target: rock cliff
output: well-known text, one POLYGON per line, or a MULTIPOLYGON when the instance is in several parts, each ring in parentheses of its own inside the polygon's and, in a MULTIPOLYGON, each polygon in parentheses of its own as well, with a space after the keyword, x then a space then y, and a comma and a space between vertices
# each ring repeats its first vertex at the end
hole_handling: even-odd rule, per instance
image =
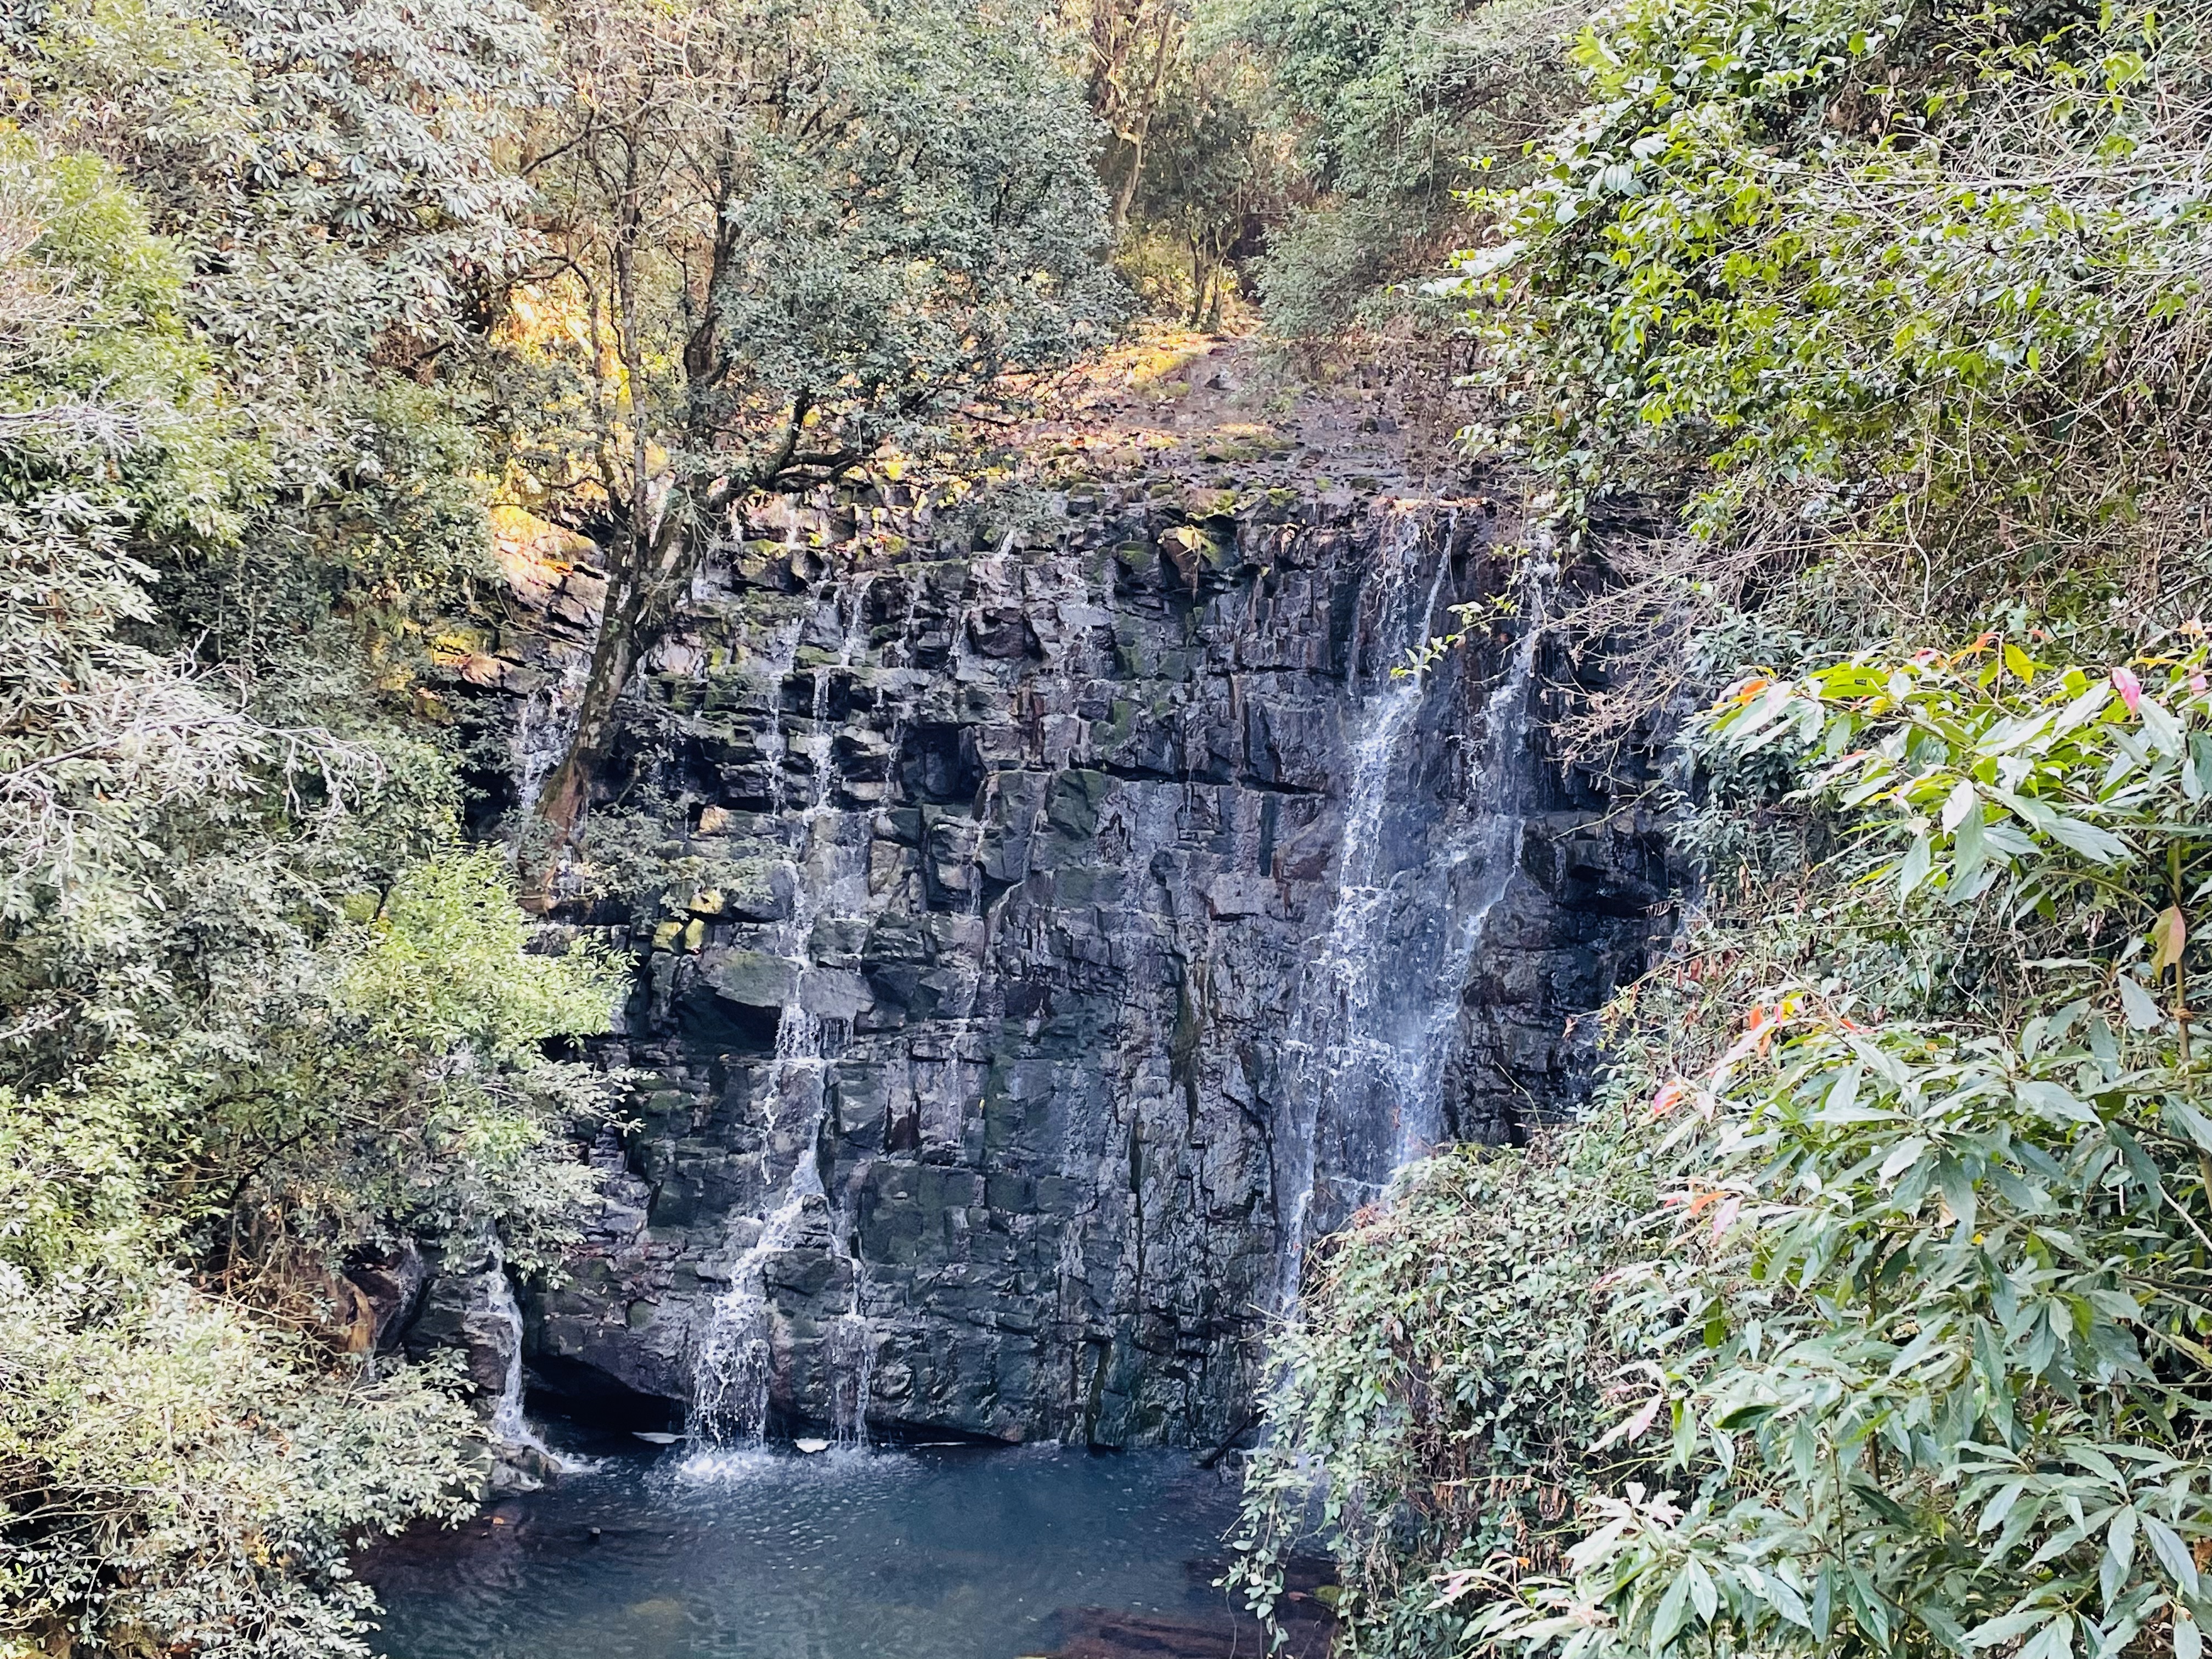
MULTIPOLYGON (((661 1413, 731 1438, 779 1428, 1211 1443, 1245 1420, 1265 1322, 1295 1277, 1298 1246, 1373 1194, 1401 1160, 1443 1137, 1504 1140, 1575 1103, 1592 1061, 1585 1014, 1635 972, 1672 925, 1664 843, 1644 811, 1551 754, 1538 714, 1573 688, 1572 665, 1531 623, 1564 577, 1522 549, 1516 503, 1468 481, 1416 489, 1380 460, 1348 484, 1317 477, 1318 452, 1258 428, 1193 440, 1150 469, 943 508, 891 483, 775 508, 741 524, 627 696, 620 763, 602 781, 589 860, 564 873, 553 919, 635 952, 636 988, 604 1058, 632 1072, 632 1127, 592 1148, 605 1202, 565 1283, 523 1291, 530 1376, 544 1400, 639 1425, 661 1413), (1392 674, 1409 646, 1467 623, 1470 637, 1416 679, 1392 674), (605 874, 628 856, 654 890, 643 906, 605 874)), ((557 750, 560 700, 579 678, 597 593, 589 563, 545 541, 507 545, 507 622, 467 648, 459 671, 516 742, 515 789, 526 794, 557 750)))

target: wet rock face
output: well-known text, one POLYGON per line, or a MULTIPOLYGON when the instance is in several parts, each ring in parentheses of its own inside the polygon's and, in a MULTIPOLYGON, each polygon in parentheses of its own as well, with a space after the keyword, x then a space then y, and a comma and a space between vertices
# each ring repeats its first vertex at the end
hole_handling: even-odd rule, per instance
MULTIPOLYGON (((635 1073, 631 1129, 592 1148, 605 1203, 564 1283, 524 1297, 534 1377, 569 1400, 695 1401, 707 1365, 714 1393, 787 1428, 865 1417, 879 1431, 1060 1437, 1104 1444, 1218 1441, 1246 1417, 1261 1331, 1304 1235, 1343 1218, 1410 1149, 1447 1136, 1503 1140, 1571 1106, 1587 1079, 1590 1040, 1569 1024, 1636 971, 1669 927, 1669 872, 1652 822, 1550 760, 1529 717, 1565 669, 1507 616, 1412 686, 1387 672, 1406 647, 1523 579, 1497 503, 1285 495, 1231 505, 1106 491, 1071 501, 1028 527, 978 537, 871 496, 764 520, 694 597, 628 698, 621 761, 601 782, 600 824, 646 800, 680 880, 655 918, 578 892, 555 914, 638 953, 637 986, 604 1058, 635 1073)), ((585 634, 518 603, 507 691, 538 688, 519 715, 526 784, 558 728, 543 688, 576 678, 585 634)))
POLYGON ((411 1358, 421 1360, 442 1349, 460 1353, 469 1395, 487 1418, 501 1395, 520 1336, 511 1319, 501 1310, 498 1281, 506 1272, 496 1253, 482 1242, 456 1245, 451 1252, 427 1251, 427 1291, 420 1289, 398 1342, 411 1358))

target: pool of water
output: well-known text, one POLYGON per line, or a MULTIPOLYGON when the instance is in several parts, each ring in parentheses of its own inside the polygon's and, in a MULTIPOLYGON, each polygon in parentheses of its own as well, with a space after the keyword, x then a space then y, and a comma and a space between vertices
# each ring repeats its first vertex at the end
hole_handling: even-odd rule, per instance
POLYGON ((1234 1616, 1227 1593, 1214 1587, 1237 1497, 1234 1485, 1179 1454, 1097 1455, 1058 1448, 842 1450, 809 1455, 775 1449, 694 1459, 678 1446, 659 1455, 618 1454, 538 1492, 507 1499, 459 1531, 413 1534, 368 1553, 359 1566, 387 1608, 379 1649, 389 1659, 1013 1659, 1031 1655, 1258 1655, 1258 1627, 1234 1616))

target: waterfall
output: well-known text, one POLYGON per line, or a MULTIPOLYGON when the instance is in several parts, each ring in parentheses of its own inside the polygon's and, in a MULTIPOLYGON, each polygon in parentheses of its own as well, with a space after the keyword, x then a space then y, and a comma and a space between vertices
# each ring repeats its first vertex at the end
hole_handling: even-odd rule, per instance
POLYGON ((830 1342, 831 1377, 832 1431, 836 1443, 842 1447, 860 1447, 868 1444, 867 1420, 873 1369, 874 1332, 859 1306, 859 1282, 856 1276, 854 1309, 834 1324, 830 1342))
POLYGON ((523 1352, 525 1331, 523 1315, 505 1267, 502 1253, 495 1241, 486 1273, 489 1282, 486 1298, 489 1311, 507 1327, 509 1336, 502 1388, 489 1419, 489 1436, 495 1449, 504 1453, 530 1474, 576 1468, 551 1450, 532 1427, 526 1418, 523 1352), (535 1471, 526 1468, 532 1462, 538 1463, 535 1471))
POLYGON ((563 757, 573 732, 567 711, 585 687, 587 662, 574 659, 562 666, 556 680, 527 692, 520 706, 512 745, 517 785, 517 801, 520 811, 527 812, 536 805, 545 781, 563 757))
POLYGON ((1304 1246, 1386 1189, 1392 1175, 1449 1136, 1442 1093, 1458 1024, 1461 995, 1492 913, 1511 889, 1525 814, 1516 789, 1549 565, 1533 563, 1525 574, 1522 627, 1485 704, 1479 773, 1433 830, 1409 842, 1397 805, 1423 741, 1418 720, 1427 683, 1408 659, 1432 637, 1449 568, 1452 520, 1439 525, 1434 508, 1403 507, 1387 518, 1358 614, 1373 621, 1364 640, 1385 669, 1362 690, 1362 641, 1356 636, 1346 690, 1356 710, 1345 776, 1336 902, 1297 991, 1284 1047, 1290 1070, 1285 1134, 1279 1136, 1279 1232, 1274 1294, 1279 1309, 1295 1304, 1304 1246))
POLYGON ((806 1199, 821 1195, 821 1187, 810 1146, 801 1151, 781 1204, 762 1221, 758 1237, 732 1266, 732 1287, 712 1303, 708 1325, 696 1341, 693 1364, 693 1401, 686 1429, 696 1445, 758 1445, 765 1440, 772 1381, 770 1306, 764 1275, 767 1258, 788 1248, 796 1237, 806 1199))
MULTIPOLYGON (((758 1218, 756 1237, 731 1262, 728 1290, 714 1300, 692 1345, 692 1404, 686 1427, 695 1447, 758 1446, 765 1441, 773 1382, 773 1304, 765 1277, 769 1259, 799 1243, 810 1203, 831 1210, 817 1157, 833 1098, 826 1080, 828 1034, 823 1019, 807 1006, 811 934, 837 875, 838 778, 828 705, 830 673, 815 671, 808 732, 799 741, 812 766, 816 792, 798 816, 799 873, 781 949, 796 965, 775 1034, 769 1128, 797 1116, 805 1126, 775 1206, 758 1218)), ((834 1429, 840 1443, 864 1443, 874 1340, 860 1303, 861 1267, 841 1212, 831 1216, 830 1247, 848 1262, 854 1289, 851 1310, 835 1322, 824 1346, 834 1429)), ((830 594, 844 634, 837 666, 849 666, 863 626, 865 584, 857 581, 830 594)), ((782 760, 793 748, 777 720, 775 801, 783 803, 782 760)), ((775 684, 780 687, 795 663, 802 623, 777 665, 775 684)))
MULTIPOLYGON (((1295 1071, 1289 1151, 1295 1161, 1285 1173, 1289 1200, 1279 1266, 1278 1302, 1286 1306, 1295 1293, 1299 1261, 1315 1194, 1322 1113, 1359 1045, 1358 1025, 1366 1007, 1388 888, 1378 882, 1384 809, 1395 753, 1418 709, 1421 682, 1386 677, 1380 687, 1358 704, 1360 725, 1345 793, 1336 899, 1328 931, 1301 989, 1285 1047, 1295 1071)), ((1388 520, 1376 569, 1370 580, 1379 586, 1375 631, 1388 661, 1430 637, 1431 612, 1449 561, 1440 555, 1416 616, 1408 599, 1426 543, 1424 522, 1414 514, 1399 513, 1388 520)), ((1357 635, 1352 644, 1346 694, 1358 699, 1362 655, 1357 635)))

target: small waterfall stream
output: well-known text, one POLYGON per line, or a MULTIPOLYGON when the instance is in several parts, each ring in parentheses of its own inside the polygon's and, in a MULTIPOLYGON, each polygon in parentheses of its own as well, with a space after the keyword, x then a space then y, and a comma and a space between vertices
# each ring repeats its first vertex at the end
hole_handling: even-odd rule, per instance
POLYGON ((548 1472, 569 1472, 584 1466, 551 1449, 526 1416, 525 1321, 501 1248, 495 1239, 486 1272, 488 1310, 507 1328, 507 1358, 501 1388, 487 1425, 495 1455, 505 1468, 494 1474, 507 1487, 527 1490, 548 1472))
POLYGON ((1347 688, 1357 709, 1345 779, 1336 903, 1297 996, 1285 1048, 1290 1067, 1286 1140, 1279 1158, 1281 1228, 1276 1267, 1275 1306, 1295 1305, 1305 1244, 1344 1224, 1359 1206, 1382 1194, 1397 1171, 1451 1135, 1443 1094, 1457 1032, 1462 994, 1494 911, 1512 888, 1525 817, 1516 762, 1524 742, 1551 566, 1539 556, 1524 569, 1519 634, 1484 704, 1480 755, 1469 784, 1425 837, 1407 833, 1400 811, 1424 741, 1418 718, 1431 685, 1416 659, 1439 626, 1438 609, 1448 580, 1454 519, 1431 505, 1406 504, 1387 517, 1358 615, 1367 624, 1354 641, 1347 688), (1378 665, 1363 690, 1362 659, 1378 665))
MULTIPOLYGON (((755 1238, 737 1254, 729 1268, 729 1289, 714 1299, 692 1346, 692 1401, 686 1429, 696 1449, 757 1446, 766 1439, 775 1376, 774 1310, 766 1276, 771 1258, 798 1245, 806 1232, 811 1206, 826 1217, 830 1249, 847 1262, 853 1285, 852 1307, 835 1321, 825 1343, 835 1438, 839 1444, 865 1444, 875 1339, 861 1305, 862 1273, 843 1208, 826 1193, 817 1158, 822 1133, 835 1099, 827 1078, 829 1030, 808 1003, 811 936, 825 904, 838 899, 853 873, 841 868, 840 833, 847 813, 839 806, 836 743, 829 711, 830 668, 814 671, 807 731, 793 744, 776 722, 778 805, 781 801, 784 757, 795 747, 809 762, 815 793, 798 819, 799 875, 781 949, 795 967, 775 1032, 772 1127, 800 1124, 793 1159, 773 1206, 757 1218, 755 1238)), ((848 667, 864 635, 865 583, 857 580, 833 587, 829 597, 842 633, 836 667, 848 667)), ((794 667, 804 622, 792 632, 771 666, 772 685, 781 688, 794 667)))

